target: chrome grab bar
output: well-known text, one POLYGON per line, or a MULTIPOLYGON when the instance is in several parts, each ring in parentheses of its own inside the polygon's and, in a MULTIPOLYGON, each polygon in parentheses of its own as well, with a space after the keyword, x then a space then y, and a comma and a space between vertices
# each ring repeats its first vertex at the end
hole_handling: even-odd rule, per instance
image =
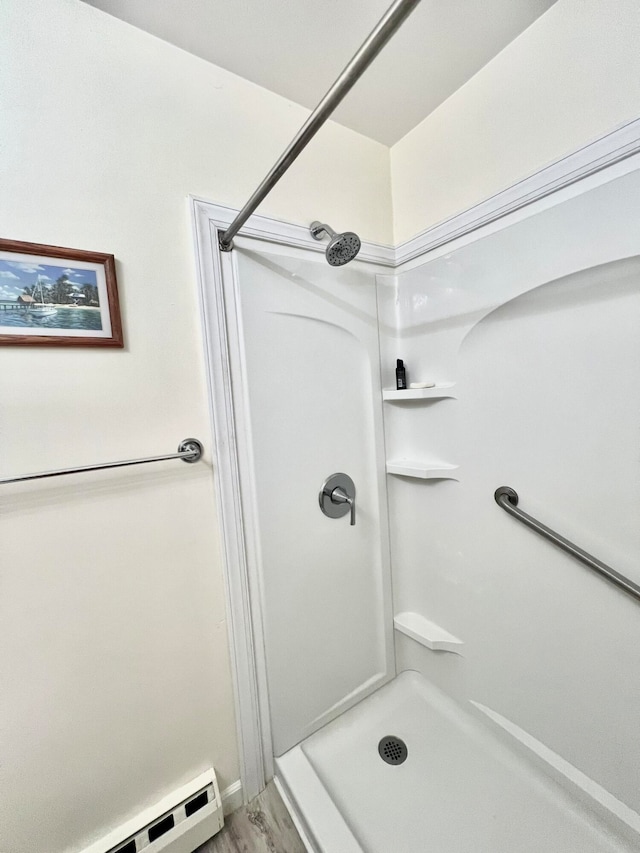
POLYGON ((177 453, 166 455, 83 466, 38 473, 29 474, 11 478, 0 479, 0 485, 48 478, 78 473, 136 465, 175 459, 181 459, 186 462, 191 463, 199 461, 203 453, 203 445, 196 439, 190 438, 182 441, 179 446, 177 453))
POLYGON ((525 512, 518 507, 519 496, 515 490, 507 486, 503 486, 498 488, 494 494, 494 498, 500 507, 534 531, 576 558, 584 564, 638 600, 640 600, 640 586, 613 569, 525 512))

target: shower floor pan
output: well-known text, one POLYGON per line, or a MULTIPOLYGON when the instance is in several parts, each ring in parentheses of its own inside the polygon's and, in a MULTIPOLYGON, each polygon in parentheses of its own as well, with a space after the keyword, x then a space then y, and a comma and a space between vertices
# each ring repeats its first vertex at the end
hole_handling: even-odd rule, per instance
POLYGON ((435 689, 417 673, 407 671, 277 760, 277 779, 307 835, 307 841, 316 853, 555 853, 608 853, 640 849, 640 836, 617 818, 608 819, 576 797, 520 749, 510 746, 506 737, 435 689), (378 752, 379 742, 390 735, 405 742, 409 754, 401 764, 386 764, 378 752))

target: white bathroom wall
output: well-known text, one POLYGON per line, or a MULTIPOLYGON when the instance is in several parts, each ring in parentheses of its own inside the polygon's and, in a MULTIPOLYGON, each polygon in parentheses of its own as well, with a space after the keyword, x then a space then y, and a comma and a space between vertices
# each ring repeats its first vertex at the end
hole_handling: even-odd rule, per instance
MULTIPOLYGON (((75 0, 5 0, 0 11, 0 236, 115 253, 126 344, 124 351, 3 347, 0 351, 0 476, 173 451, 180 440, 192 434, 211 444, 187 200, 189 192, 240 207, 305 118, 307 111, 75 0)), ((210 451, 205 463, 192 467, 179 463, 3 488, 0 497, 0 685, 0 849, 6 853, 72 853, 213 764, 223 789, 238 779, 223 586, 210 451)), ((318 217, 383 243, 391 237, 387 148, 329 122, 264 205, 265 212, 304 224, 318 217)))
POLYGON ((481 201, 554 160, 577 149, 640 114, 640 7, 636 0, 559 0, 453 95, 391 148, 395 243, 402 243, 429 227, 481 201))
POLYGON ((519 492, 522 508, 639 583, 636 555, 640 547, 637 425, 640 418, 640 352, 636 330, 640 315, 640 159, 624 163, 596 176, 527 211, 436 251, 427 262, 392 279, 381 279, 379 306, 384 316, 382 350, 385 384, 390 384, 395 357, 405 358, 410 381, 453 382, 452 399, 385 404, 387 456, 457 465, 453 479, 425 480, 388 476, 395 611, 414 611, 464 641, 457 654, 434 652, 397 632, 398 669, 417 669, 463 703, 474 700, 516 725, 636 811, 640 810, 637 777, 639 695, 636 676, 640 663, 640 605, 507 515, 494 501, 494 489, 505 484, 519 492))

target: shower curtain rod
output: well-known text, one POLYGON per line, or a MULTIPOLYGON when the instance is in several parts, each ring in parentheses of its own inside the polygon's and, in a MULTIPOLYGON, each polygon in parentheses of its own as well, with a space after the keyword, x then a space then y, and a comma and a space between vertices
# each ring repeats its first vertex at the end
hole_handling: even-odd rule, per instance
POLYGON ((393 35, 421 0, 395 0, 310 116, 290 144, 227 229, 219 235, 219 246, 222 251, 230 251, 233 247, 233 238, 310 141, 393 35))

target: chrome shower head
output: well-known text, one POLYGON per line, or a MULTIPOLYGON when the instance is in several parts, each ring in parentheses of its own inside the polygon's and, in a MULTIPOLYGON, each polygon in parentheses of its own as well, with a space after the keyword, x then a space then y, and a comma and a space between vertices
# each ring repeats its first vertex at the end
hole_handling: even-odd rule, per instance
POLYGON ((346 232, 338 234, 326 224, 315 221, 310 226, 311 235, 317 240, 322 240, 325 233, 330 237, 330 240, 325 253, 328 263, 333 266, 340 266, 349 262, 354 259, 360 250, 361 246, 360 238, 353 232, 346 232))

